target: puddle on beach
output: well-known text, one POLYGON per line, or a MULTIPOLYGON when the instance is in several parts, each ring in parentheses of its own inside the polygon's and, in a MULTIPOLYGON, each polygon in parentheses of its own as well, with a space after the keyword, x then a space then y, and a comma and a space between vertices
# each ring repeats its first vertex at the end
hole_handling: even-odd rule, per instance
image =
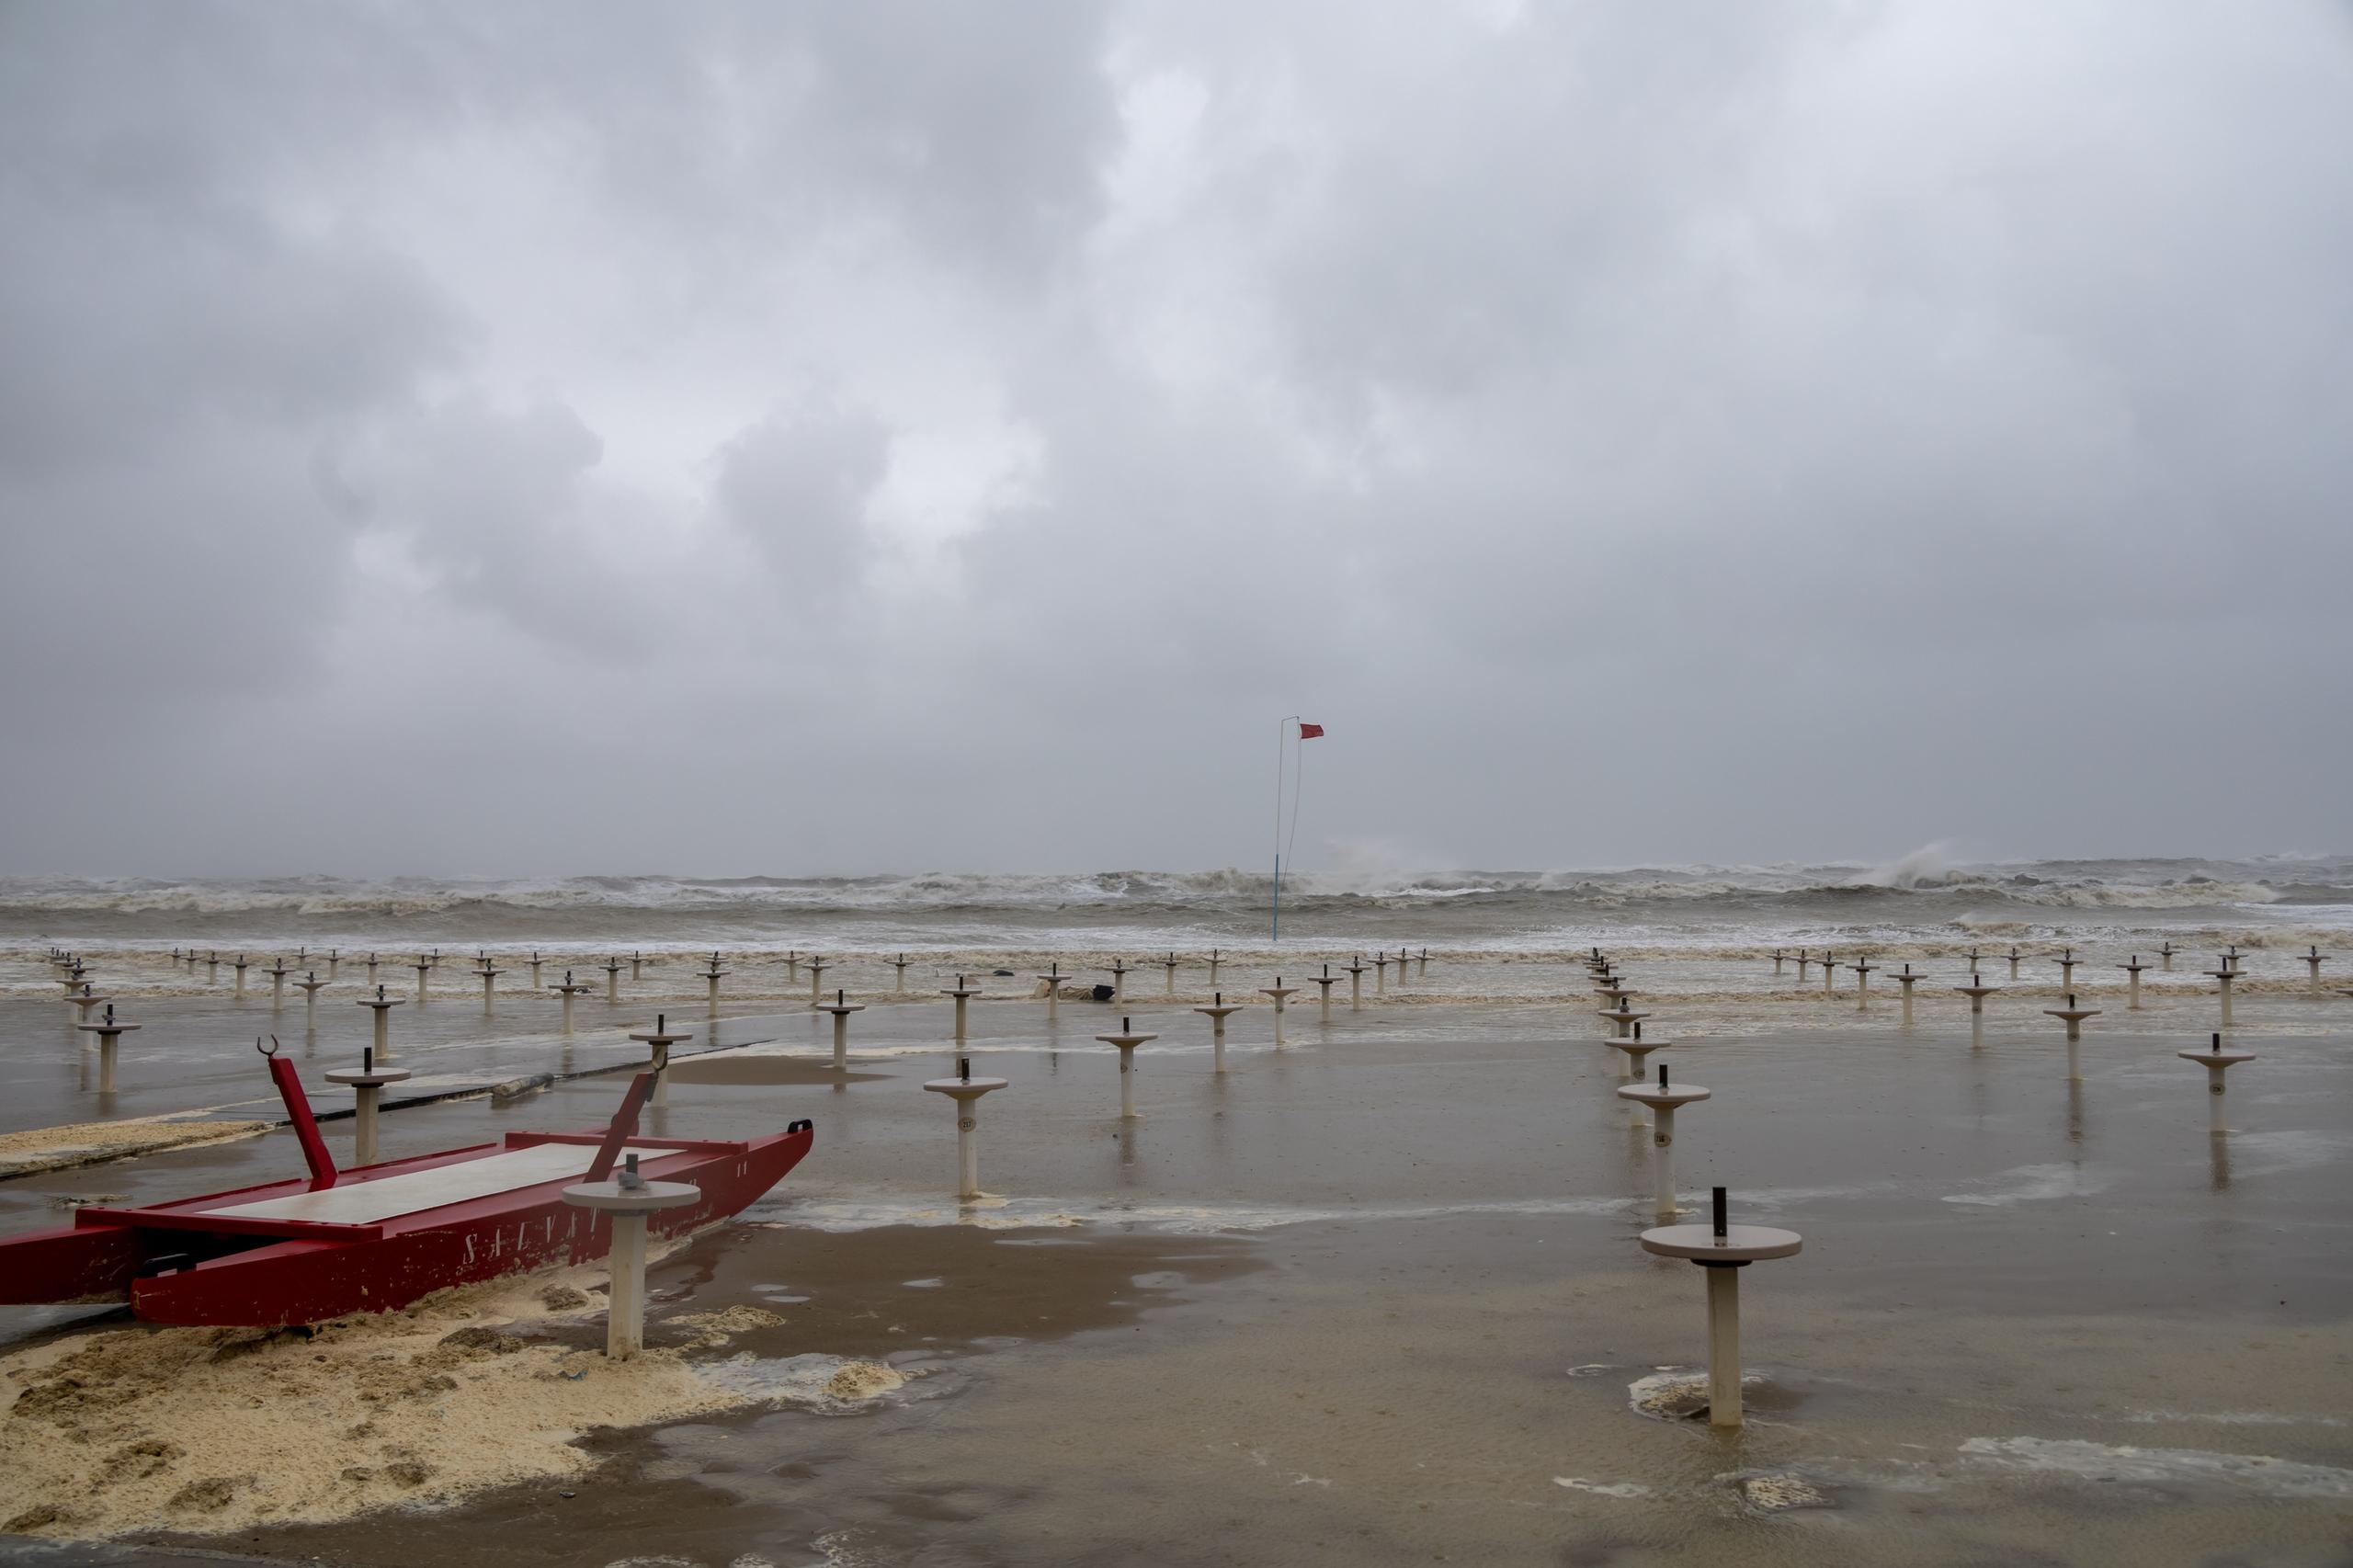
POLYGON ((980 1369, 1075 1335, 1124 1334, 1190 1287, 1248 1274, 1260 1265, 1245 1245, 1113 1239, 1061 1254, 1013 1253, 996 1235, 953 1230, 808 1237, 726 1226, 676 1249, 652 1270, 646 1358, 617 1368, 603 1361, 598 1269, 561 1270, 454 1294, 412 1313, 280 1335, 118 1325, 32 1346, 0 1365, 24 1404, 4 1430, 17 1443, 64 1437, 72 1460, 14 1467, 0 1503, 39 1533, 112 1533, 144 1513, 167 1538, 345 1562, 511 1562, 517 1551, 484 1524, 516 1511, 552 1513, 534 1527, 549 1562, 582 1562, 625 1532, 642 1536, 648 1560, 675 1548, 665 1483, 688 1474, 724 1494, 736 1469, 756 1479, 811 1438, 809 1423, 843 1422, 854 1449, 875 1417, 921 1420, 926 1407, 961 1398, 980 1369), (257 1427, 215 1454, 196 1437, 210 1406, 252 1407, 257 1427), (89 1499, 78 1511, 45 1509, 16 1490, 35 1476, 89 1499), (938 1269, 937 1289, 909 1292, 895 1276, 909 1259, 938 1269), (801 1301, 786 1303, 757 1282, 789 1264, 801 1301), (357 1386, 338 1402, 332 1385, 348 1377, 357 1386))
MULTIPOLYGON (((990 1335, 923 1344, 944 1319, 899 1322, 901 1306, 949 1307, 963 1268, 942 1266, 951 1289, 892 1297, 881 1258, 819 1269, 818 1301, 858 1279, 828 1323, 755 1327, 712 1364, 768 1397, 746 1406, 587 1441, 602 1463, 595 1485, 508 1485, 446 1513, 265 1532, 247 1545, 358 1563, 515 1562, 512 1531, 529 1531, 536 1562, 822 1562, 829 1540, 861 1562, 1294 1561, 1917 1562, 2038 1562, 2201 1563, 2229 1542, 2249 1562, 2325 1563, 2342 1540, 2352 1445, 2328 1411, 2344 1392, 2345 1332, 2313 1327, 2252 1341, 2242 1325, 2215 1330, 2211 1353, 2151 1362, 2145 1318, 2035 1318, 1923 1311, 1898 1325, 1886 1310, 1802 1289, 1756 1291, 1748 1426, 1736 1435, 1634 1412, 1629 1390, 1684 1376, 1702 1328, 1690 1269, 1643 1266, 1599 1268, 1573 1285, 1472 1262, 1534 1242, 1508 1217, 1444 1245, 1334 1232, 1288 1253, 1261 1238, 1163 1269, 1089 1270, 1079 1293, 1136 1290, 1135 1273, 1185 1278, 1144 1315, 1036 1335, 990 1335), (869 1340, 835 1357, 786 1349, 862 1323, 869 1340), (2279 1413, 2256 1441, 2229 1417, 2248 1403, 2279 1413), (2132 1402, 2153 1386, 2187 1409, 2156 1419, 2132 1402), (2067 1380, 2052 1380, 2045 1351, 2064 1356, 2067 1380)), ((960 1256, 988 1239, 939 1231, 881 1237, 892 1252, 958 1236, 960 1256)), ((992 1325, 1025 1317, 1016 1301, 995 1301, 992 1325)))
POLYGON ((810 1085, 882 1081, 891 1074, 864 1070, 854 1063, 838 1074, 830 1066, 830 1060, 781 1054, 756 1049, 737 1052, 719 1053, 674 1064, 670 1074, 672 1083, 746 1086, 773 1085, 810 1085))

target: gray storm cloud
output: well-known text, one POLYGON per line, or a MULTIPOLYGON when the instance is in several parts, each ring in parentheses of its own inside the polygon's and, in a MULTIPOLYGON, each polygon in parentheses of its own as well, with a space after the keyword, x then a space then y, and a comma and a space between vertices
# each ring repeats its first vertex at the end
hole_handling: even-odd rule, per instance
POLYGON ((1302 857, 1370 844, 1469 866, 1883 857, 1936 838, 1976 855, 2249 852, 2347 846, 2353 467, 2353 12, 2334 5, 1083 5, 290 6, 201 2, 0 7, 0 871, 744 872, 1261 863, 1277 717, 1317 718, 1302 857))

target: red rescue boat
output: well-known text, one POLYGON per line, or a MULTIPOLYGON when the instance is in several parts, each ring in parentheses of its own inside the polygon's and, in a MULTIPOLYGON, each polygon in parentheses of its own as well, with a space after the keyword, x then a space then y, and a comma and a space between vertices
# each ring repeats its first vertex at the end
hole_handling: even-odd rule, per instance
POLYGON ((435 1290, 548 1265, 582 1262, 607 1255, 612 1236, 607 1216, 563 1203, 564 1186, 606 1179, 625 1153, 635 1153, 646 1179, 690 1183, 702 1191, 699 1202, 648 1216, 653 1234, 674 1235, 741 1212, 790 1172, 813 1146, 813 1123, 798 1119, 783 1133, 736 1142, 633 1137, 639 1113, 654 1085, 653 1073, 636 1075, 614 1120, 601 1131, 507 1133, 503 1141, 338 1171, 328 1155, 292 1063, 272 1055, 269 1065, 305 1155, 311 1176, 153 1206, 81 1208, 73 1225, 0 1241, 0 1303, 129 1301, 139 1318, 162 1324, 278 1326, 402 1307, 435 1290))

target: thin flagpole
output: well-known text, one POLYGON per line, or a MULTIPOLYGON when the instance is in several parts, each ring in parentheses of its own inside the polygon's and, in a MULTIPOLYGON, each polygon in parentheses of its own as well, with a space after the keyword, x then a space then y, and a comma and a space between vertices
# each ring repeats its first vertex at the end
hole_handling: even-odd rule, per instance
POLYGON ((1283 848, 1285 858, 1292 859, 1295 868, 1295 837, 1303 786, 1304 734, 1293 741, 1293 753, 1290 785, 1291 794, 1291 809, 1290 827, 1286 835, 1283 848))
POLYGON ((1278 721, 1278 775, 1275 800, 1273 889, 1270 936, 1270 942, 1279 942, 1279 901, 1283 844, 1282 839, 1282 803, 1285 771, 1284 748, 1287 729, 1299 716, 1291 715, 1278 721))

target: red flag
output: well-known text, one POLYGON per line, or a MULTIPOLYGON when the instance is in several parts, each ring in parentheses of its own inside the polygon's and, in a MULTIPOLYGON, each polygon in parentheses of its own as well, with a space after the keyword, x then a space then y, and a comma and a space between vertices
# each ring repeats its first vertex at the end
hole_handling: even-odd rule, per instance
POLYGON ((1299 725, 1299 739, 1318 738, 1324 736, 1325 733, 1324 725, 1301 722, 1299 725))

